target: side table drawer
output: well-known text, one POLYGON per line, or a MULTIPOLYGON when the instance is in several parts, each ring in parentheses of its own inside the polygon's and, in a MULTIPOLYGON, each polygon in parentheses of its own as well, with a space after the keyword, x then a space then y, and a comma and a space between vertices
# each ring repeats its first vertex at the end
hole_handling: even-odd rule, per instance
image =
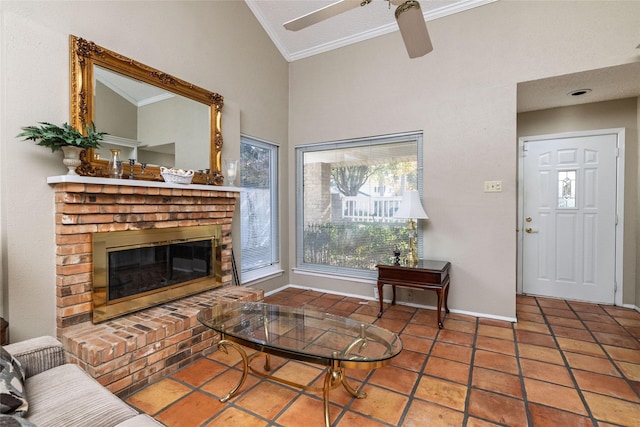
POLYGON ((442 273, 408 269, 395 269, 379 268, 378 280, 389 280, 420 283, 439 284, 446 277, 447 273, 442 271, 442 273))

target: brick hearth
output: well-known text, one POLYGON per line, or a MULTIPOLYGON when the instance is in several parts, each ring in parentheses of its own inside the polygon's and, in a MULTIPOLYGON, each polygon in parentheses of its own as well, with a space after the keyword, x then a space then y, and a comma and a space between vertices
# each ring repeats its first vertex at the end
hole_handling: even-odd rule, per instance
POLYGON ((197 322, 196 315, 200 308, 209 304, 214 299, 260 301, 264 293, 246 288, 232 286, 231 239, 232 220, 239 193, 232 188, 197 185, 188 185, 81 177, 59 176, 47 180, 55 189, 56 217, 56 311, 57 333, 69 355, 69 360, 81 366, 95 378, 113 392, 122 395, 129 394, 161 376, 168 375, 196 358, 211 352, 217 337, 197 322), (91 323, 92 233, 98 232, 193 226, 198 225, 222 225, 222 282, 219 288, 95 325, 91 323))
POLYGON ((148 384, 173 373, 202 356, 209 354, 215 350, 220 336, 197 322, 196 316, 199 310, 210 305, 213 300, 250 301, 262 301, 263 291, 237 286, 227 286, 144 310, 96 325, 87 322, 66 329, 61 338, 64 347, 68 352, 68 360, 79 365, 102 384, 115 393, 121 396, 129 395, 148 384))

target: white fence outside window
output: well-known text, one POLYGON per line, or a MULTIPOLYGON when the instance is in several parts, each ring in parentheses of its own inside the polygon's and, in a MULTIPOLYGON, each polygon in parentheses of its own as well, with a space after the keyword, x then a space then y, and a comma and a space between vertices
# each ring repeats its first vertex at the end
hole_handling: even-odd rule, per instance
POLYGON ((342 206, 341 210, 343 219, 348 219, 360 221, 387 221, 394 220, 393 215, 397 211, 402 197, 400 196, 385 197, 353 196, 342 196, 342 206))

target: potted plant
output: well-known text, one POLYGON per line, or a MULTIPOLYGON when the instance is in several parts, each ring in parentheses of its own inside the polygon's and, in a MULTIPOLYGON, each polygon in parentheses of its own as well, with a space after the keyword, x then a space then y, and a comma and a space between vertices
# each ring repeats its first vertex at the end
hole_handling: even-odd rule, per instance
POLYGON ((45 122, 39 122, 39 126, 29 126, 21 128, 24 131, 16 136, 29 140, 36 141, 38 145, 49 148, 54 152, 58 150, 62 150, 64 154, 64 158, 63 163, 68 167, 70 175, 76 175, 75 169, 81 164, 80 153, 84 150, 98 147, 106 134, 103 132, 96 132, 95 125, 91 126, 87 125, 85 135, 67 123, 60 126, 45 122))

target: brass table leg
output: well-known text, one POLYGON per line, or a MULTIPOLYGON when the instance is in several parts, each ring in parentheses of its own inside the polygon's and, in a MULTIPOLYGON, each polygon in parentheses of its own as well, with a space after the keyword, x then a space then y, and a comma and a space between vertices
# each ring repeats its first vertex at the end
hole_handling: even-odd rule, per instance
POLYGON ((325 427, 331 427, 329 407, 329 390, 331 389, 334 382, 334 375, 336 372, 332 369, 328 369, 325 375, 325 379, 323 389, 323 401, 324 409, 325 427))
MULTIPOLYGON (((218 349, 228 354, 227 346, 231 346, 239 353, 242 358, 243 366, 243 371, 239 381, 225 396, 220 399, 220 402, 226 402, 231 398, 235 396, 246 380, 249 370, 264 378, 271 379, 278 382, 303 389, 309 391, 320 391, 320 389, 299 384, 279 378, 257 371, 250 366, 250 360, 252 360, 261 353, 254 354, 249 358, 242 347, 234 342, 223 339, 218 342, 218 349)), ((328 367, 325 376, 324 383, 322 388, 325 424, 326 427, 331 427, 330 416, 329 392, 340 384, 353 396, 359 399, 366 398, 367 394, 359 391, 354 388, 348 383, 344 372, 344 368, 340 367, 338 361, 334 361, 332 366, 328 367)), ((270 355, 265 353, 265 363, 264 367, 265 371, 270 371, 270 355)))
POLYGON ((324 409, 325 427, 331 427, 330 416, 329 391, 337 386, 339 381, 345 389, 353 396, 359 399, 366 398, 367 394, 356 390, 347 382, 346 377, 344 373, 344 369, 340 367, 330 367, 326 371, 323 389, 323 401, 324 409))
POLYGON ((267 372, 271 370, 270 360, 270 356, 269 354, 265 354, 265 363, 264 368, 265 372, 267 372))
POLYGON ((355 389, 348 383, 346 379, 346 374, 345 376, 343 371, 340 377, 342 377, 341 382, 344 388, 353 396, 359 399, 363 399, 367 397, 367 395, 365 392, 361 392, 355 389))
POLYGON ((220 399, 220 402, 225 402, 235 395, 240 388, 244 383, 246 379, 248 374, 249 364, 247 355, 243 348, 237 344, 227 340, 223 339, 219 341, 218 346, 219 350, 221 350, 228 354, 227 346, 231 346, 239 353, 242 358, 243 362, 243 370, 242 375, 239 381, 235 387, 233 387, 229 393, 220 399))

